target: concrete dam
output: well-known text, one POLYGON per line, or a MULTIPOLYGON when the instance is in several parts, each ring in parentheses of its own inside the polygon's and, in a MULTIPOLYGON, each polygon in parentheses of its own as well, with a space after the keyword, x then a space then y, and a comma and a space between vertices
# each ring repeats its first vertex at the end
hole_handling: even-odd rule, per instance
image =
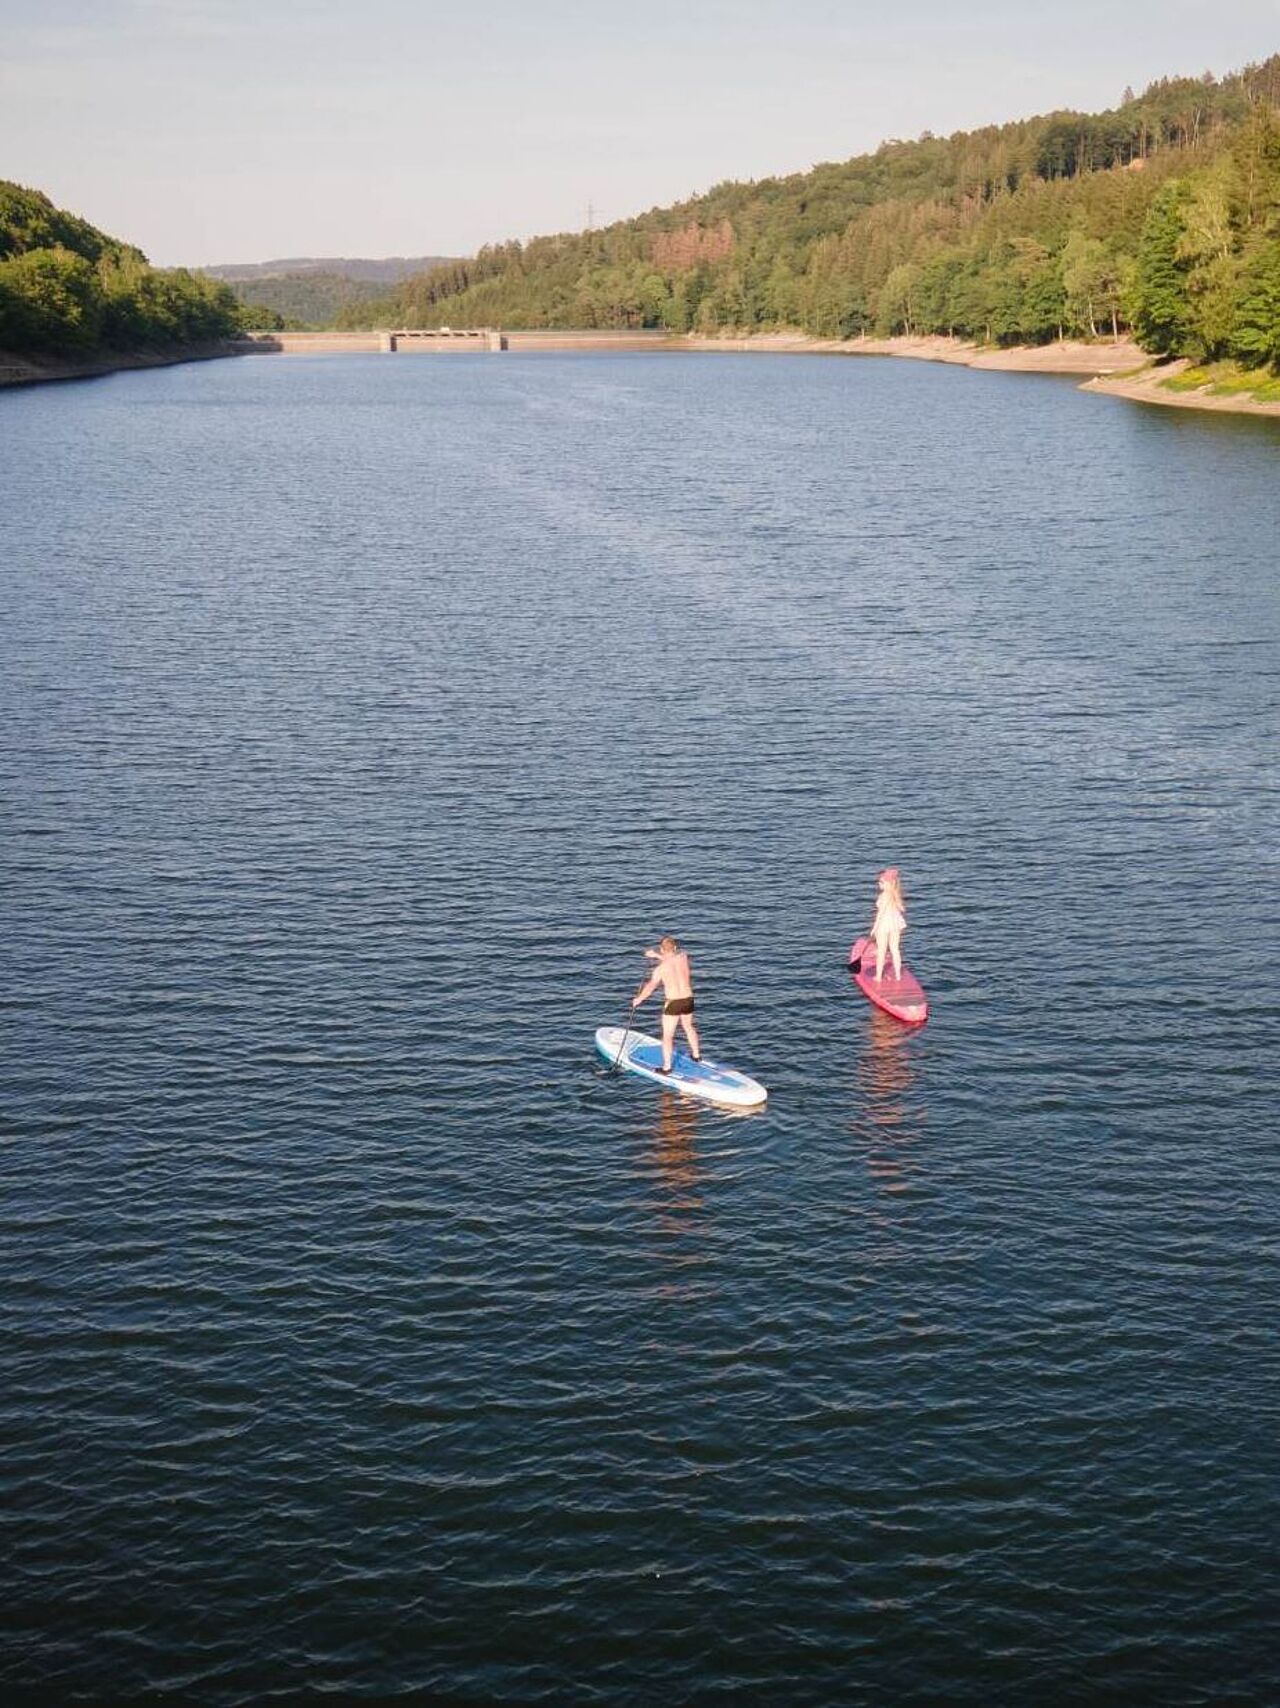
POLYGON ((685 347, 686 342, 661 331, 503 331, 491 328, 292 332, 253 332, 237 342, 243 353, 322 354, 326 353, 447 354, 486 352, 554 350, 625 350, 685 347))

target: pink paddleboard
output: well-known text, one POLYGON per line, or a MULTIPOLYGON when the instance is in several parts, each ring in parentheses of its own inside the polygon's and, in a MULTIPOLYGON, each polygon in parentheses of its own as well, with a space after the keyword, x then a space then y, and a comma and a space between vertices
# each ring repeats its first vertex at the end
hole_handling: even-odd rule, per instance
POLYGON ((855 982, 872 1003, 903 1023, 910 1025, 922 1025, 928 1018, 928 1002, 923 988, 905 965, 897 978, 893 975, 891 963, 886 965, 883 976, 878 982, 875 977, 875 947, 867 938, 858 938, 851 947, 849 959, 855 982), (863 956, 859 970, 854 970, 863 956))

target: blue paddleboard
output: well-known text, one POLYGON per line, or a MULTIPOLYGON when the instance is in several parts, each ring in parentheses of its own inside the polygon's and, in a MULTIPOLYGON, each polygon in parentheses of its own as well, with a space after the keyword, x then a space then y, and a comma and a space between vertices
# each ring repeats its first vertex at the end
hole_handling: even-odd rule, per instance
POLYGON ((634 1030, 626 1030, 624 1050, 624 1029, 615 1025, 597 1028, 594 1041, 599 1055, 613 1066, 685 1095, 732 1109, 755 1109, 766 1103, 767 1091, 761 1084, 738 1071, 707 1060, 696 1061, 679 1049, 673 1050, 671 1073, 661 1073, 662 1052, 660 1040, 634 1030))

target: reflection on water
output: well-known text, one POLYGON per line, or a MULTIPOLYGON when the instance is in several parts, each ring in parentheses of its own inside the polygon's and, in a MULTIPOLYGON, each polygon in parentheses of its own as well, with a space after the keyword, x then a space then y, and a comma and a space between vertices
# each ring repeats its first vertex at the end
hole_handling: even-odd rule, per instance
POLYGON ((705 1172, 697 1153, 699 1120, 708 1113, 699 1105, 666 1090, 659 1095, 653 1129, 653 1146, 643 1154, 646 1165, 652 1170, 658 1189, 652 1201, 654 1231, 659 1238, 652 1252, 669 1274, 653 1289, 657 1297, 686 1303, 707 1291, 707 1283, 697 1277, 708 1256, 702 1233, 705 1224, 702 1188, 705 1172))
POLYGON ((856 1078, 864 1101, 855 1123, 860 1138, 868 1142, 868 1167, 873 1178, 887 1191, 901 1191, 907 1187, 912 1148, 920 1138, 925 1110, 910 1098, 916 1076, 912 1053, 919 1035, 876 1008, 869 1009, 864 1045, 856 1078))
POLYGON ((655 1168, 663 1193, 664 1218, 671 1223, 670 1231, 688 1231, 690 1217, 703 1208, 703 1201, 699 1190, 703 1175, 696 1150, 700 1105, 665 1090, 659 1096, 653 1134, 654 1144, 646 1159, 655 1168))

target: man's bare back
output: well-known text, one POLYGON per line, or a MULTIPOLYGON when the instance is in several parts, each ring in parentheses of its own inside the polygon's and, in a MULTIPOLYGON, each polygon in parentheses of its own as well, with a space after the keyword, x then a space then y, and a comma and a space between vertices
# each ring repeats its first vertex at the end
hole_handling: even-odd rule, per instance
POLYGON ((666 999, 688 998, 692 996, 691 970, 687 953, 679 949, 665 953, 660 949, 645 949, 645 957, 656 962, 652 977, 655 982, 661 982, 666 999))
POLYGON ((668 936, 661 939, 657 948, 644 950, 645 958, 655 963, 653 971, 637 992, 632 1002, 632 1008, 639 1006, 661 985, 664 995, 662 1026, 663 1071, 670 1071, 675 1036, 678 1026, 684 1029, 694 1060, 700 1060, 700 1041, 693 1018, 694 1004, 691 970, 688 957, 675 939, 668 936))

